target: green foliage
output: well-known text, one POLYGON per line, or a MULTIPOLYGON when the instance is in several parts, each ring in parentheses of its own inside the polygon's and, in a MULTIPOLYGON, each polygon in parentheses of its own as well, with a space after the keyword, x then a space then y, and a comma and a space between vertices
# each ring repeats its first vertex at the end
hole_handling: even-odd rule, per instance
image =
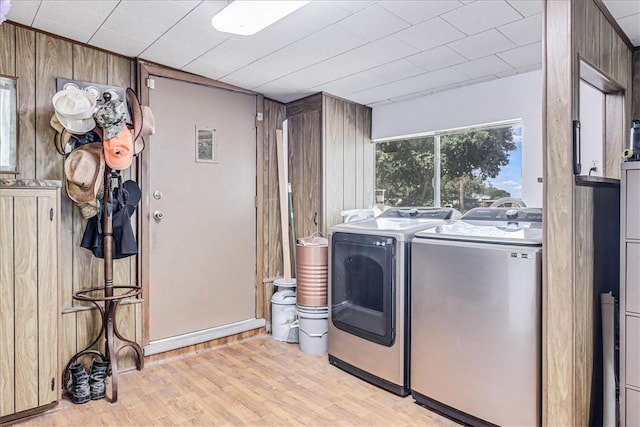
POLYGON ((444 135, 441 140, 442 176, 452 180, 465 176, 478 176, 483 182, 489 177, 493 178, 498 175, 502 167, 509 163, 509 152, 516 149, 511 128, 505 128, 481 130, 456 134, 444 135))
MULTIPOLYGON (((468 204, 465 198, 469 198, 473 195, 484 196, 491 199, 510 196, 509 192, 486 185, 485 181, 498 175, 502 167, 509 163, 509 153, 517 148, 510 127, 445 135, 441 137, 441 204, 454 206, 466 210, 468 204)), ((434 192, 432 186, 432 181, 434 174, 434 137, 427 137, 418 139, 393 141, 378 144, 376 152, 376 188, 386 189, 387 204, 409 206, 432 206, 434 202, 434 192)))
POLYGON ((413 140, 393 141, 378 144, 376 155, 376 188, 386 189, 386 199, 393 204, 409 206, 426 206, 433 205, 434 193, 432 184, 434 161, 433 162, 434 150, 433 137, 413 140))

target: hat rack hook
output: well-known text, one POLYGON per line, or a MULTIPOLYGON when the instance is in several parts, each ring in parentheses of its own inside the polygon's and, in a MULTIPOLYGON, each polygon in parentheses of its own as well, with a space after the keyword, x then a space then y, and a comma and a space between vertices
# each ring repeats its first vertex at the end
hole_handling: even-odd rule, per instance
MULTIPOLYGON (((113 236, 113 204, 109 202, 113 199, 113 187, 112 182, 116 180, 120 182, 121 172, 105 165, 103 175, 98 179, 103 179, 102 210, 102 218, 104 266, 104 283, 100 286, 93 287, 74 292, 73 299, 79 301, 90 302, 97 308, 101 315, 101 325, 98 333, 94 340, 84 348, 71 357, 63 372, 62 385, 64 389, 71 379, 70 366, 83 356, 92 356, 100 358, 104 362, 108 362, 107 374, 111 377, 111 404, 118 401, 118 373, 116 356, 124 347, 129 347, 134 350, 136 358, 136 369, 141 370, 144 365, 144 358, 142 349, 139 344, 126 338, 118 331, 116 317, 118 304, 126 299, 135 298, 142 294, 142 287, 130 284, 126 285, 114 284, 113 279, 114 268, 113 263, 114 241, 113 236), (104 351, 95 348, 102 337, 104 341, 104 351), (115 338, 119 338, 120 342, 116 347, 115 338)), ((111 97, 106 93, 105 101, 111 97)))

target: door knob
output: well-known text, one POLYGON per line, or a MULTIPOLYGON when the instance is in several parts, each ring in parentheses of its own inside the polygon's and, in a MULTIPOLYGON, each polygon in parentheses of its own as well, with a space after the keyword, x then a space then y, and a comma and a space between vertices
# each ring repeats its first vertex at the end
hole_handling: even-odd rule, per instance
POLYGON ((161 211, 158 210, 153 213, 154 220, 159 221, 163 219, 164 215, 165 214, 161 211))

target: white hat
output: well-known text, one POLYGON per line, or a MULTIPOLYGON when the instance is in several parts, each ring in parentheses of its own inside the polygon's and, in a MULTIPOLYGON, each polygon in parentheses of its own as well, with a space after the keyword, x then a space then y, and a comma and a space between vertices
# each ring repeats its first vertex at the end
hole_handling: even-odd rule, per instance
POLYGON ((73 134, 83 134, 92 130, 95 126, 95 122, 93 115, 97 101, 93 94, 87 91, 71 88, 61 90, 54 95, 52 101, 55 111, 56 116, 63 127, 73 134))

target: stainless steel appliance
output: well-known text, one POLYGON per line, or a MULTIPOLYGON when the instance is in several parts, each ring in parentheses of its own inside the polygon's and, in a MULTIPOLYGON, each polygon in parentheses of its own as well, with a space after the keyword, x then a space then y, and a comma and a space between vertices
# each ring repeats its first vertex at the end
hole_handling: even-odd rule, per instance
POLYGON ((459 221, 416 233, 412 243, 411 308, 411 372, 410 381, 413 398, 419 403, 464 423, 474 425, 492 424, 506 426, 535 426, 541 424, 541 284, 542 210, 534 208, 475 208, 466 213, 459 221))
POLYGON ((448 219, 460 217, 459 211, 449 208, 391 208, 376 218, 335 225, 329 232, 329 313, 328 350, 330 363, 363 379, 401 396, 409 395, 409 344, 408 287, 410 252, 410 241, 417 231, 445 223, 448 219))

